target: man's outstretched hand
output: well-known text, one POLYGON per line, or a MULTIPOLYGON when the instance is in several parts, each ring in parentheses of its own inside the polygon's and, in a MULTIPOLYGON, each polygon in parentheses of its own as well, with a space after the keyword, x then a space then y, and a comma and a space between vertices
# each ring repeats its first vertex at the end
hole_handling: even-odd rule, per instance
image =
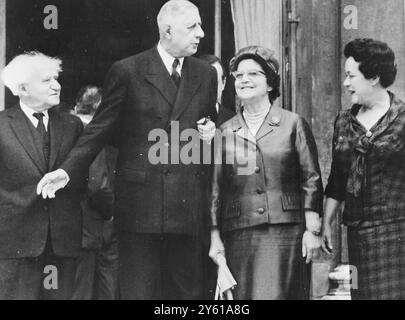
POLYGON ((62 169, 58 169, 54 171, 46 174, 39 182, 37 186, 37 195, 42 195, 43 199, 50 198, 55 198, 55 193, 60 189, 65 187, 69 181, 69 177, 67 173, 62 169))

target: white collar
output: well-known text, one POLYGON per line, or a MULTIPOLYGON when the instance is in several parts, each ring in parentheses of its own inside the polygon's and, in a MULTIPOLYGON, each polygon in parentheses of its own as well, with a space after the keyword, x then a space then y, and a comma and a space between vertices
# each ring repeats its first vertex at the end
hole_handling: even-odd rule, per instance
MULTIPOLYGON (((28 106, 21 101, 19 103, 21 109, 35 127, 37 127, 39 120, 32 115, 35 113, 40 111, 38 111, 33 109, 28 106)), ((49 127, 48 126, 49 118, 48 110, 45 110, 41 112, 44 114, 44 118, 43 119, 45 128, 49 127)))
MULTIPOLYGON (((171 56, 163 47, 161 44, 160 40, 157 46, 157 49, 159 54, 166 68, 170 75, 172 72, 172 66, 175 59, 175 57, 171 56)), ((179 62, 180 62, 177 68, 177 72, 181 75, 181 72, 184 60, 184 57, 180 57, 182 58, 178 58, 179 62)))

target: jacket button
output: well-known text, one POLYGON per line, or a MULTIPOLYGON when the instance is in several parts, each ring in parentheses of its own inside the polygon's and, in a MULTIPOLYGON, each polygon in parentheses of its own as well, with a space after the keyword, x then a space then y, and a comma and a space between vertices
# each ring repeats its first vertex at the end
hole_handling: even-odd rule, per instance
POLYGON ((265 192, 263 190, 259 188, 259 189, 256 190, 257 194, 262 194, 265 192))
POLYGON ((164 146, 168 148, 169 146, 170 148, 170 143, 169 142, 165 142, 164 145, 164 146))
POLYGON ((264 214, 265 210, 266 209, 260 208, 257 210, 258 215, 259 214, 264 214))
POLYGON ((261 172, 260 171, 260 167, 255 167, 255 168, 254 172, 257 173, 261 172))

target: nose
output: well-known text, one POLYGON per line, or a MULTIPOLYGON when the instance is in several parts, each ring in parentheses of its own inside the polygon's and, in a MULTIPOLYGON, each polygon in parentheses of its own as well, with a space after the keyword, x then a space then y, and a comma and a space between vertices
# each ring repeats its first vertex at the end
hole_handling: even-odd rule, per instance
POLYGON ((346 87, 350 86, 350 83, 349 78, 347 75, 343 83, 343 85, 346 87))
POLYGON ((196 37, 198 38, 202 38, 206 35, 205 34, 201 26, 202 25, 198 25, 196 32, 196 37))
POLYGON ((56 91, 60 91, 61 87, 60 82, 59 84, 58 80, 54 79, 51 84, 51 88, 56 91))
POLYGON ((247 72, 243 72, 242 75, 241 82, 246 82, 250 81, 250 79, 247 72))

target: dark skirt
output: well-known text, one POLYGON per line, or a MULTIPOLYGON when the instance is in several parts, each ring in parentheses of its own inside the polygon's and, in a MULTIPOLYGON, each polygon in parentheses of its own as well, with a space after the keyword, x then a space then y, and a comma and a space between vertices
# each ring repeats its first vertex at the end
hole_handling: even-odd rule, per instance
POLYGON ((225 243, 227 262, 230 269, 235 278, 237 285, 234 291, 234 298, 238 300, 300 300, 309 298, 310 265, 306 265, 302 255, 302 245, 303 226, 299 224, 281 224, 277 225, 265 225, 233 231, 225 234, 225 243))
POLYGON ((351 266, 351 275, 352 285, 351 292, 353 300, 401 300, 405 299, 405 220, 403 220, 366 228, 354 227, 348 227, 348 240, 349 262, 351 266))

